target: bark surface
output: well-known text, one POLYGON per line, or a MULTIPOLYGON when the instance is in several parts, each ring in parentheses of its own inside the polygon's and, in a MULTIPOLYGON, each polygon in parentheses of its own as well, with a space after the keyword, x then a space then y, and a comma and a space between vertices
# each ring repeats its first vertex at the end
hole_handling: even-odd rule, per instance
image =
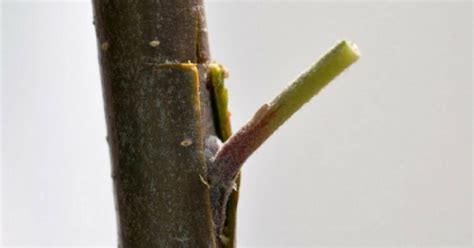
POLYGON ((119 230, 119 246, 126 248, 179 247, 216 247, 216 240, 212 220, 208 187, 200 180, 207 175, 204 151, 204 139, 215 132, 208 91, 200 64, 206 64, 209 59, 202 0, 156 1, 116 1, 94 0, 94 20, 97 34, 109 142, 119 230))

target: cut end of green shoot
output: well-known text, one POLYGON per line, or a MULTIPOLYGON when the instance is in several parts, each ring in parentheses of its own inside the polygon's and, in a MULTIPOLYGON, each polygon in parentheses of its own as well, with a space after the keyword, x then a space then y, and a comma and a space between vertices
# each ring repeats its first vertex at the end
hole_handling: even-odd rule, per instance
POLYGON ((346 40, 342 40, 326 54, 323 57, 317 64, 321 63, 322 61, 326 61, 328 57, 333 58, 333 66, 336 68, 340 68, 341 72, 346 68, 353 63, 358 60, 361 54, 359 49, 356 44, 350 41, 346 40))
POLYGON ((344 47, 347 47, 351 54, 357 59, 359 58, 361 54, 359 49, 357 45, 354 43, 350 41, 346 40, 341 40, 339 44, 344 47))

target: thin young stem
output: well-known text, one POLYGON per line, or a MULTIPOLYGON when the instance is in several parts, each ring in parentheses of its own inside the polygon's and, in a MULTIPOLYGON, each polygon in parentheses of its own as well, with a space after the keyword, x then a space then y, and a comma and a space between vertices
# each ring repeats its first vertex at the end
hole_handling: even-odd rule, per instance
POLYGON ((346 41, 341 41, 318 61, 314 64, 271 102, 262 106, 248 123, 226 141, 214 157, 213 164, 210 168, 209 173, 209 178, 213 184, 227 184, 235 178, 245 160, 275 131, 290 117, 332 80, 358 59, 360 54, 356 46, 350 42, 346 41))

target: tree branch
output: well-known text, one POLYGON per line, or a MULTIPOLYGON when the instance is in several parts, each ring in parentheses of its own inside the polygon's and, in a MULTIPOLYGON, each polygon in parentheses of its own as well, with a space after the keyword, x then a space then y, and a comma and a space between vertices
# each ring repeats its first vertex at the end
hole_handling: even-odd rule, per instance
POLYGON ((116 202, 119 248, 179 247, 217 247, 208 189, 199 178, 207 173, 204 152, 204 138, 215 134, 213 117, 206 81, 207 70, 205 66, 210 59, 202 0, 185 0, 163 1, 148 0, 132 1, 113 1, 93 0, 94 16, 98 44, 109 142, 112 164, 112 173, 116 202))

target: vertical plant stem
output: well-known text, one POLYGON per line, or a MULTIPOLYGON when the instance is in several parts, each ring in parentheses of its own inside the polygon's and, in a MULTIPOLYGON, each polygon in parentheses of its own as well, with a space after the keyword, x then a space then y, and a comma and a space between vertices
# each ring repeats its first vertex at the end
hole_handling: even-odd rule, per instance
POLYGON ((151 0, 129 1, 109 1, 93 0, 95 21, 98 43, 109 142, 119 231, 119 247, 127 248, 176 247, 216 247, 215 236, 211 213, 208 188, 199 179, 207 173, 203 144, 204 136, 214 132, 212 116, 208 118, 210 110, 210 104, 202 104, 200 91, 204 90, 197 63, 207 63, 209 59, 202 1, 198 0, 155 1, 151 0), (204 130, 203 126, 210 127, 204 130))

